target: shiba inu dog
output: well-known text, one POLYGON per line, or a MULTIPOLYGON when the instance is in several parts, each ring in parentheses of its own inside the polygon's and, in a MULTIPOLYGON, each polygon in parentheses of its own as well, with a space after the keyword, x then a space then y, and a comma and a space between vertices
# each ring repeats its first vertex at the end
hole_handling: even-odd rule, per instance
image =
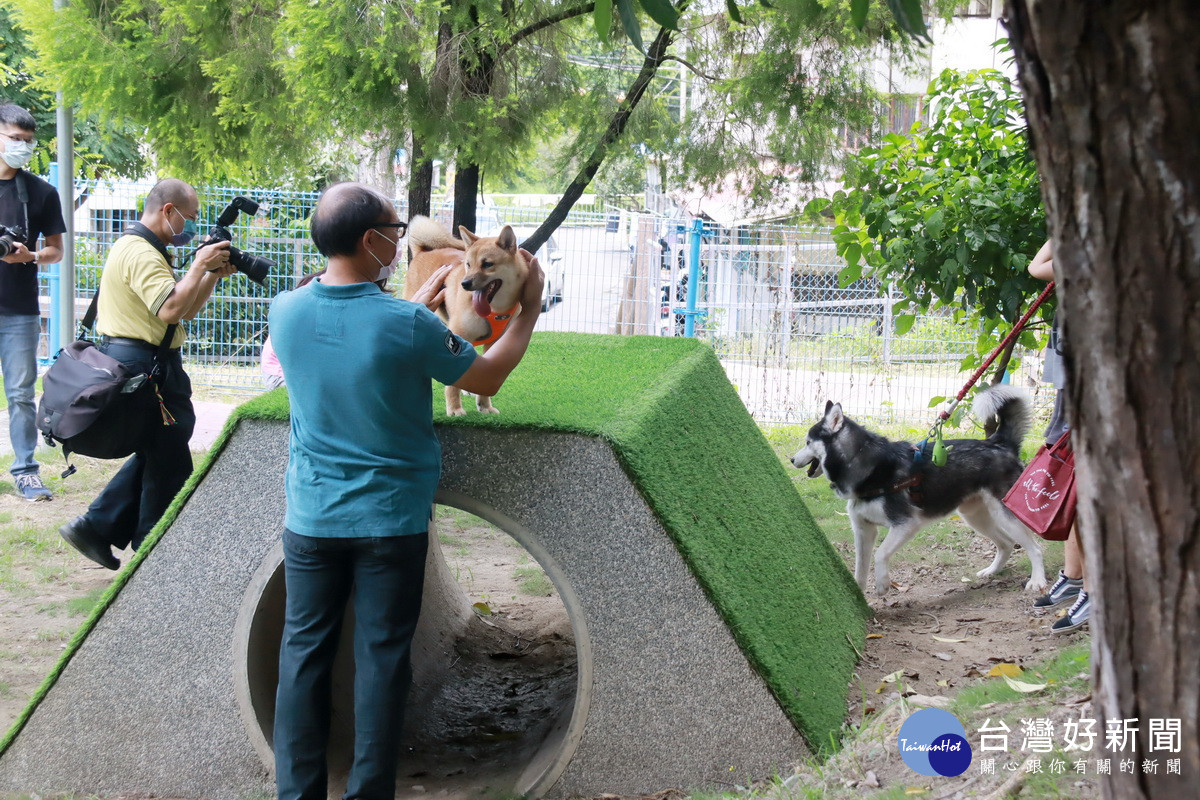
POLYGON ((866 590, 869 565, 880 525, 890 530, 874 556, 876 593, 883 595, 891 587, 889 563, 893 555, 924 527, 956 510, 972 529, 994 541, 998 552, 990 565, 976 574, 981 577, 993 575, 1005 565, 1018 543, 1026 550, 1031 562, 1031 575, 1024 588, 1040 591, 1047 587, 1040 542, 1003 504, 1002 499, 1023 471, 1018 449, 1030 423, 1029 403, 1024 394, 1008 386, 996 386, 978 395, 972 410, 980 420, 998 419, 998 429, 984 440, 960 439, 946 441, 949 450, 944 467, 933 464, 929 446, 922 450, 906 442, 893 442, 862 427, 844 415, 840 404, 827 403, 824 417, 809 429, 805 445, 791 460, 810 477, 826 474, 838 496, 846 499, 855 542, 855 578, 861 589, 866 590))
MULTIPOLYGON (((490 346, 521 311, 518 301, 529 272, 529 264, 518 248, 512 227, 504 226, 497 237, 479 237, 460 226, 461 240, 455 239, 442 225, 419 215, 410 221, 408 238, 413 254, 405 277, 404 296, 409 299, 438 267, 450 264, 456 265, 447 277, 445 302, 438 312, 452 331, 475 345, 490 346)), ((449 416, 465 415, 461 400, 461 390, 446 386, 446 411, 449 416)), ((477 396, 477 408, 482 413, 499 413, 488 396, 477 396)))

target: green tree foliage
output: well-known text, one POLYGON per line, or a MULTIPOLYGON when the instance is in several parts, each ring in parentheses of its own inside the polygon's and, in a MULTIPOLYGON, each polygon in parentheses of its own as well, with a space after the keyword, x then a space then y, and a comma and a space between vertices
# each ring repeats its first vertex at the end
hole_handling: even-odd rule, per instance
MULTIPOLYGON (((3 102, 11 102, 28 109, 36 118, 41 143, 30 168, 44 175, 49 163, 57 157, 55 94, 38 81, 39 76, 28 71, 34 56, 26 29, 20 24, 6 4, 0 1, 0 90, 3 102)), ((76 161, 79 173, 89 178, 110 174, 133 177, 142 173, 145 167, 136 130, 123 123, 102 123, 94 116, 75 116, 76 161)))
MULTIPOLYGON (((928 126, 916 125, 909 135, 888 135, 880 146, 864 148, 851 160, 844 180, 847 191, 836 193, 833 199, 812 201, 807 211, 836 214, 835 237, 839 254, 847 261, 840 277, 844 285, 869 275, 898 290, 904 300, 896 306, 898 332, 906 332, 918 311, 949 307, 958 321, 981 326, 980 352, 988 352, 1045 285, 1027 274, 1027 265, 1047 236, 1036 167, 1030 152, 1019 90, 1001 73, 991 69, 962 73, 946 70, 930 84, 928 99, 932 114, 928 126)), ((1026 333, 1021 343, 1036 347, 1035 336, 1026 333)), ((1040 312, 1047 319, 1052 312, 1052 303, 1040 312)))

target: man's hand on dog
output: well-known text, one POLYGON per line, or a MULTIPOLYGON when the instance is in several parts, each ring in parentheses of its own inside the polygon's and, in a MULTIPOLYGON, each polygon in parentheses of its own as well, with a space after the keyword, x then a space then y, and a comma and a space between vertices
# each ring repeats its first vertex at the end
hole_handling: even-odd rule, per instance
POLYGON ((542 300, 542 291, 545 279, 544 273, 537 258, 530 252, 522 248, 520 252, 525 258, 529 264, 529 273, 526 279, 520 301, 522 309, 525 313, 536 312, 540 311, 542 300))
POLYGON ((448 264, 439 267, 419 289, 412 296, 411 301, 423 304, 431 311, 435 311, 444 303, 445 295, 445 279, 456 265, 448 264))

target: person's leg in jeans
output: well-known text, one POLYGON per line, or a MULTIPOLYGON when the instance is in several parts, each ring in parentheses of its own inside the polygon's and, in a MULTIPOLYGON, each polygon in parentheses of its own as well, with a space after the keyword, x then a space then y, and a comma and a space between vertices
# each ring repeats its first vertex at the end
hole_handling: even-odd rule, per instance
POLYGON ((14 476, 38 473, 39 466, 34 457, 37 442, 36 409, 34 398, 37 375, 36 357, 40 330, 39 316, 0 314, 0 361, 10 417, 9 432, 14 454, 11 472, 14 476))
POLYGON ((326 800, 328 787, 326 754, 331 714, 331 679, 344 610, 353 577, 353 554, 346 544, 355 540, 304 537, 285 529, 283 536, 285 579, 287 596, 283 636, 281 644, 273 740, 278 800, 326 800))
POLYGON ((400 734, 411 677, 411 645, 421 607, 428 534, 358 539, 360 551, 356 560, 354 597, 355 607, 355 684, 354 688, 355 730, 354 756, 344 800, 390 800, 394 797, 400 734))

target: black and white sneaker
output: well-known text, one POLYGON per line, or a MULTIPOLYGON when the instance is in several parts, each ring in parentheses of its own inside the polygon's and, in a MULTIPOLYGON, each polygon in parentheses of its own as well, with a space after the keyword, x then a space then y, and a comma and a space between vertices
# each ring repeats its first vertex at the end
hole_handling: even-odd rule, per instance
POLYGON ((1090 600, 1087 591, 1080 591, 1076 600, 1064 616, 1056 621, 1051 628, 1052 633, 1064 633, 1076 630, 1087 624, 1090 614, 1090 600))
POLYGON ((1069 579, 1061 569, 1058 578, 1047 594, 1040 597, 1034 602, 1034 610, 1040 613, 1074 601, 1083 589, 1083 579, 1069 579))

